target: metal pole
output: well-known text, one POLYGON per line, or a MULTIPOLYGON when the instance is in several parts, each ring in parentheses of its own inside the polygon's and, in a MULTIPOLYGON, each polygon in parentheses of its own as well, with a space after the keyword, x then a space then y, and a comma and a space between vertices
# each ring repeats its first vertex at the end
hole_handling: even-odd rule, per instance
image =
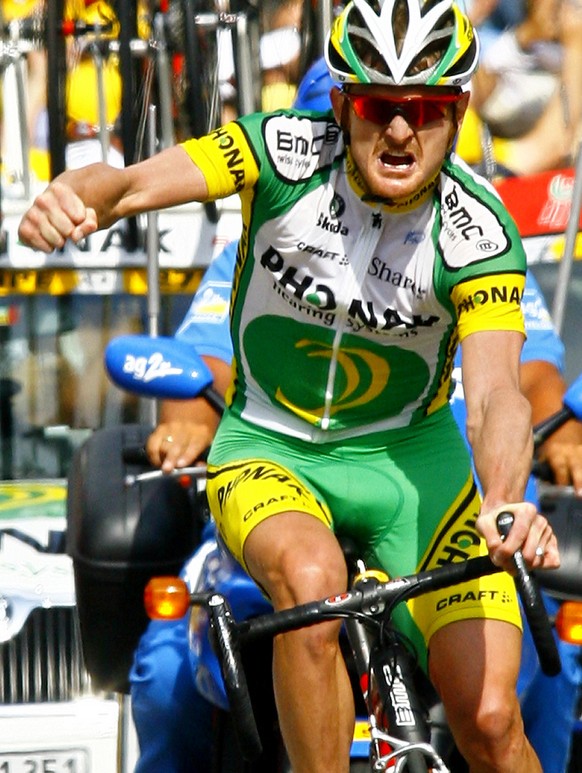
POLYGON ((26 82, 26 63, 23 56, 18 53, 14 61, 17 95, 21 150, 22 156, 22 178, 24 193, 24 197, 27 201, 30 199, 31 191, 30 150, 29 132, 26 107, 27 105, 26 82))
POLYGON ((321 0, 318 4, 318 28, 319 44, 318 51, 323 52, 328 33, 330 29, 333 20, 332 5, 331 0, 321 0))
MULTIPOLYGON (((155 338, 159 333, 160 295, 159 280, 159 263, 158 259, 159 245, 158 212, 149 212, 147 216, 147 268, 148 290, 148 333, 155 338)), ((156 151, 156 105, 150 105, 148 109, 148 141, 149 157, 153 156, 156 151)))
POLYGON ((129 755, 128 751, 129 745, 129 725, 131 718, 131 709, 130 696, 126 694, 117 693, 118 713, 118 721, 117 726, 118 732, 117 755, 117 773, 129 773, 129 755))
MULTIPOLYGON (((122 80, 121 130, 125 167, 135 163, 137 128, 134 110, 137 91, 137 77, 136 66, 132 52, 132 40, 137 39, 137 0, 119 0, 118 7, 118 16, 120 24, 119 43, 119 67, 122 80)), ((125 247, 130 252, 135 252, 139 245, 139 234, 136 217, 130 217, 126 221, 125 247)))
POLYGON ((171 65, 167 47, 163 15, 158 12, 154 18, 155 45, 154 54, 158 79, 158 87, 160 108, 161 142, 162 149, 175 145, 175 137, 173 115, 172 92, 172 80, 171 65))
POLYGON ((580 216, 582 209, 582 141, 578 147, 575 169, 574 183, 569 218, 565 234, 564 252, 560 264, 552 311, 552 316, 556 332, 560 334, 563 326, 566 302, 572 266, 574 258, 577 233, 580 216))
MULTIPOLYGON (((160 299, 159 272, 159 241, 158 212, 148 212, 147 217, 147 299, 148 331, 150 336, 157 337, 159 333, 160 299)), ((153 156, 156 152, 156 105, 150 105, 148 109, 148 156, 153 156)), ((158 416, 158 400, 151 400, 151 419, 153 424, 157 424, 158 416)))
POLYGON ((107 162, 108 158, 109 144, 109 137, 107 121, 107 113, 104 74, 104 58, 99 45, 99 41, 97 41, 91 48, 91 53, 96 69, 97 86, 99 121, 99 138, 101 150, 102 161, 107 162))
POLYGON ((250 47, 248 19, 246 13, 238 13, 236 19, 236 44, 235 48, 236 54, 236 63, 237 95, 240 113, 244 116, 258 110, 257 97, 257 84, 260 82, 257 77, 257 73, 253 71, 253 61, 252 52, 250 47))

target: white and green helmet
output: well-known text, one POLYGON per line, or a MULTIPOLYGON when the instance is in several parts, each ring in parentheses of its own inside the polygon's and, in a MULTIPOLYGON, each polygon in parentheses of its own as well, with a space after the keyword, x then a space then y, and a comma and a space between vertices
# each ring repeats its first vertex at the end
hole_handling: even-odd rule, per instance
POLYGON ((401 86, 423 85, 461 87, 469 81, 478 64, 479 50, 478 38, 468 18, 453 0, 350 0, 335 20, 330 31, 325 51, 326 61, 333 79, 345 83, 378 84, 401 86))

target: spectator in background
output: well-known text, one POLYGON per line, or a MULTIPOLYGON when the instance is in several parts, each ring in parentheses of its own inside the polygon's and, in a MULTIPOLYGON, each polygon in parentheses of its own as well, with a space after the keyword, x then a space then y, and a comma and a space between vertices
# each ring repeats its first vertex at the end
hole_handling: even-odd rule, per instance
MULTIPOLYGON (((471 106, 459 139, 458 153, 472 164, 480 163, 483 155, 482 146, 490 141, 486 134, 492 134, 492 150, 499 165, 512 174, 527 175, 572 164, 582 135, 582 4, 579 0, 532 0, 497 3, 493 0, 483 0, 486 6, 496 6, 479 28, 485 30, 481 65, 472 82, 471 106), (495 24, 495 14, 503 20, 501 24, 495 24), (483 124, 487 129, 483 140, 483 124)), ((480 19, 483 14, 482 2, 476 2, 469 9, 480 19)))

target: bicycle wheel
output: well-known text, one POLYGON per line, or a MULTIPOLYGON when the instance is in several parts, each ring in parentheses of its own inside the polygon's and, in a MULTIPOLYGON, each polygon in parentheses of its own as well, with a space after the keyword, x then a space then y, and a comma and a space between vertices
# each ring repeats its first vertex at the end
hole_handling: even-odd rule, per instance
MULTIPOLYGON (((119 42, 119 67, 122 83, 121 112, 121 135, 125 165, 129 166, 136 161, 136 151, 137 121, 134 107, 137 103, 137 64, 132 53, 131 44, 137 37, 137 0, 119 0, 118 7, 118 17, 120 25, 119 42)), ((126 220, 125 246, 129 253, 136 251, 139 245, 139 231, 137 221, 134 217, 126 220)))
POLYGON ((66 130, 66 97, 65 93, 66 71, 66 46, 65 39, 62 33, 62 25, 64 10, 64 0, 53 0, 47 4, 46 17, 47 82, 48 139, 50 158, 50 176, 52 180, 65 170, 66 130))

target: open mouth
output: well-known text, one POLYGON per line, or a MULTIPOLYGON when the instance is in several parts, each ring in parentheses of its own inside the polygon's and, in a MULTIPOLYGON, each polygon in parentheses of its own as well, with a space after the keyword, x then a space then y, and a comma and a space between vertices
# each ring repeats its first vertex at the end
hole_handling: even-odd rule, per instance
POLYGON ((405 169, 411 166, 414 162, 414 158, 412 154, 392 153, 385 150, 381 155, 380 159, 382 164, 387 167, 405 169))

